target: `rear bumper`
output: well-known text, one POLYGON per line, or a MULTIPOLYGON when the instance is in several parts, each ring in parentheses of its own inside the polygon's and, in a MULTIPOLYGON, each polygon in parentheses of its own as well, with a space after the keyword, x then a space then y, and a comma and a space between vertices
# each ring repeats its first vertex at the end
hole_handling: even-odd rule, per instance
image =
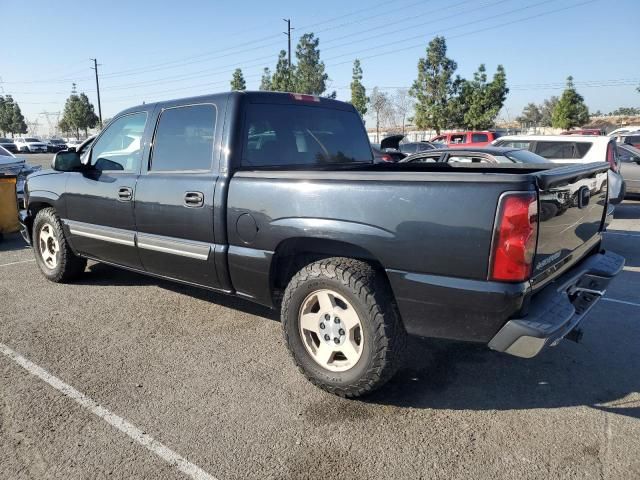
POLYGON ((576 328, 605 292, 609 282, 624 268, 625 258, 611 252, 603 252, 592 256, 551 283, 531 298, 528 313, 525 317, 509 320, 489 342, 489 347, 494 350, 530 359, 547 346, 554 346, 570 332, 576 328))

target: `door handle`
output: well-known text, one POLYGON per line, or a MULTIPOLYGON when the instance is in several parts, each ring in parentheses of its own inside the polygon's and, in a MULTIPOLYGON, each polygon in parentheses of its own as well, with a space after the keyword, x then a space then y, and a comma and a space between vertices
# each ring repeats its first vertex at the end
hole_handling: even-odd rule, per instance
POLYGON ((204 203, 204 194, 201 192, 186 192, 184 196, 184 206, 191 208, 203 207, 204 203))
POLYGON ((133 194, 133 190, 129 187, 120 187, 118 191, 118 199, 121 201, 130 201, 132 198, 133 194))

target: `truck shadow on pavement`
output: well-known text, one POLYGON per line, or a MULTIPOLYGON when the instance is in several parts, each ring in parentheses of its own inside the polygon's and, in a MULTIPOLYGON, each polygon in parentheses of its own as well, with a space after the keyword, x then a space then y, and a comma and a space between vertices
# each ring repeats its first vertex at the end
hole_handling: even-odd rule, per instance
POLYGON ((154 286, 189 296, 196 299, 213 303, 225 307, 267 319, 279 322, 279 316, 277 312, 261 305, 236 297, 185 284, 178 283, 125 270, 99 263, 90 264, 84 276, 73 283, 85 285, 132 286, 154 286))
POLYGON ((16 251, 23 250, 30 250, 31 247, 25 243, 24 239, 18 234, 0 234, 0 252, 16 251))
POLYGON ((479 410, 509 410, 587 406, 603 411, 640 419, 640 360, 636 341, 620 342, 618 337, 626 335, 621 326, 613 325, 613 333, 607 329, 585 328, 585 344, 579 344, 563 341, 559 346, 542 352, 537 358, 523 359, 491 351, 484 345, 413 338, 409 340, 405 365, 387 385, 364 400, 369 403, 426 409, 479 410), (633 393, 633 398, 625 398, 633 393))

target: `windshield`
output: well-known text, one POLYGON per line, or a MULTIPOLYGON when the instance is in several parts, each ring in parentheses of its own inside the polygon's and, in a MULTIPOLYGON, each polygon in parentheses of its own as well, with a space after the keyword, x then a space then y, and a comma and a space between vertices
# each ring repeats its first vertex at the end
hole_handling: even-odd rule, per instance
POLYGON ((0 138, 0 143, 13 143, 12 140, 5 138, 0 138))
POLYGON ((522 149, 520 150, 513 150, 505 153, 504 155, 511 160, 518 163, 551 163, 550 161, 543 157, 527 150, 522 149))
POLYGON ((320 166, 366 162, 371 163, 373 159, 370 145, 360 117, 355 111, 316 107, 294 104, 249 104, 247 110, 247 117, 242 160, 242 165, 252 167, 297 166, 320 166))
POLYGON ((66 143, 62 140, 57 139, 54 139, 50 140, 50 143, 55 144, 62 144, 66 143))
POLYGON ((40 142, 40 140, 36 138, 25 138, 24 142, 40 142))

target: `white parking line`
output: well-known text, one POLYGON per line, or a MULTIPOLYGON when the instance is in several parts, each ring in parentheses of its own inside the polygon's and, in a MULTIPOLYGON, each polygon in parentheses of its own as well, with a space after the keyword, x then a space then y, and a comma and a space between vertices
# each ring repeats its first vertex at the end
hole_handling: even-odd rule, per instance
POLYGON ((4 264, 0 264, 0 268, 1 267, 13 265, 20 264, 24 263, 35 262, 35 259, 28 259, 30 260, 26 260, 20 261, 12 262, 4 264))
POLYGON ((621 300, 605 297, 604 297, 600 300, 607 301, 617 303, 634 306, 639 307, 640 307, 640 303, 636 303, 628 301, 621 300))
POLYGON ((0 342, 0 352, 12 360, 33 375, 39 378, 92 413, 101 418, 109 424, 124 433, 139 444, 143 446, 182 472, 194 479, 201 480, 217 480, 213 476, 204 471, 135 426, 124 419, 114 414, 74 388, 27 359, 0 342))

